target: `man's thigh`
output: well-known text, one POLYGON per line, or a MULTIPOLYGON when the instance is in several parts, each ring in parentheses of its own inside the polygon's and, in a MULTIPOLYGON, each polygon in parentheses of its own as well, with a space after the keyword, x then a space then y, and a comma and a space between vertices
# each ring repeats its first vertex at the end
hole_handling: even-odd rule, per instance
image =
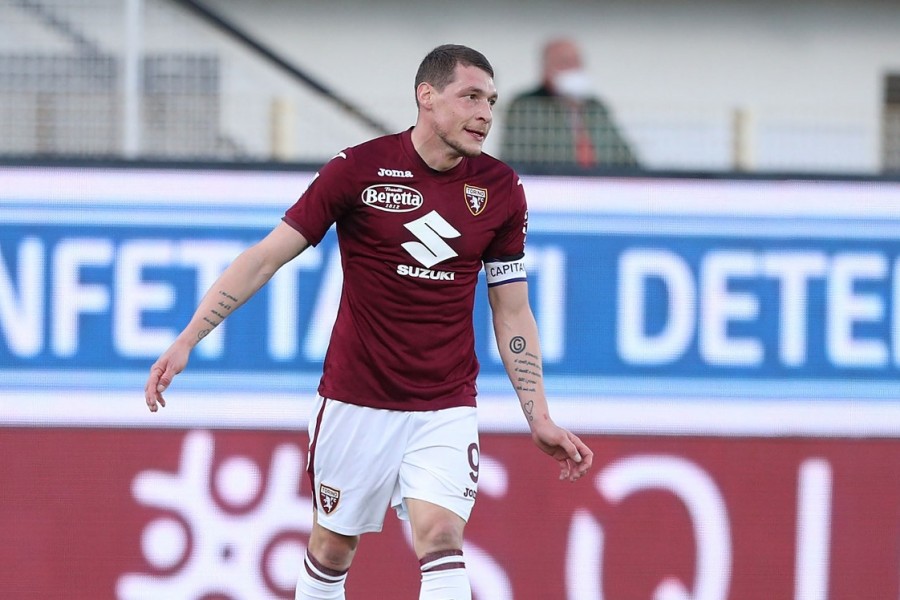
POLYGON ((413 421, 399 473, 399 486, 391 502, 401 519, 410 519, 405 503, 406 499, 422 500, 446 509, 459 516, 464 522, 468 520, 476 498, 479 469, 479 452, 476 408, 471 407, 459 407, 417 414, 412 417, 413 421))
POLYGON ((395 489, 405 446, 405 427, 406 413, 368 408, 328 399, 317 398, 316 406, 310 424, 310 439, 309 470, 318 524, 341 535, 353 536, 381 530, 385 513, 395 489))

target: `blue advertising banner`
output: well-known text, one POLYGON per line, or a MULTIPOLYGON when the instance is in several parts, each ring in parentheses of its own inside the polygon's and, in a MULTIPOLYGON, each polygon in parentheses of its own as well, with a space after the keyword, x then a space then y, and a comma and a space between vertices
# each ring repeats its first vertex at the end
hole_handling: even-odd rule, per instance
MULTIPOLYGON (((718 396, 785 407, 807 401, 866 402, 880 410, 897 410, 900 375, 900 184, 890 183, 583 179, 536 177, 524 179, 530 209, 527 265, 532 306, 540 326, 548 392, 582 401, 628 398, 674 403, 718 396)), ((141 389, 147 369, 187 322, 202 294, 235 256, 266 234, 310 181, 313 173, 5 168, 0 177, 0 391, 141 389)), ((287 265, 249 302, 197 347, 183 380, 186 391, 313 394, 340 294, 340 262, 333 234, 287 265)), ((492 340, 486 293, 477 293, 475 321, 483 397, 512 393, 492 340)))

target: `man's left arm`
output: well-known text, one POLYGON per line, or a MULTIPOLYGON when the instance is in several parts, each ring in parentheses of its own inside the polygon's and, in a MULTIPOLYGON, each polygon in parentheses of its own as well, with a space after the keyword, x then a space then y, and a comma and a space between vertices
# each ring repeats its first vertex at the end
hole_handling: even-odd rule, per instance
POLYGON ((557 461, 560 467, 560 479, 577 480, 588 471, 592 463, 593 453, 577 436, 555 424, 550 416, 548 403, 545 395, 538 328, 529 304, 527 282, 515 281, 489 287, 488 293, 492 312, 494 332, 501 357, 531 431, 532 439, 539 448, 557 461))

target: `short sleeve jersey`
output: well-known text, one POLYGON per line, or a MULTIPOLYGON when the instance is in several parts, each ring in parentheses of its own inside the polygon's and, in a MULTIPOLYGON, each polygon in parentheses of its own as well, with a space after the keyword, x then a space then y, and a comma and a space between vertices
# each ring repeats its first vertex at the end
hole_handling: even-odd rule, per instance
POLYGON ((526 197, 518 177, 510 167, 486 154, 466 159, 444 173, 429 168, 413 147, 410 130, 398 134, 381 137, 343 151, 325 165, 296 203, 286 211, 284 221, 303 235, 312 245, 317 245, 335 223, 344 277, 340 304, 325 360, 319 391, 322 396, 364 406, 397 410, 433 410, 459 406, 475 406, 477 365, 472 314, 476 284, 483 263, 516 260, 523 256, 527 223, 526 197))

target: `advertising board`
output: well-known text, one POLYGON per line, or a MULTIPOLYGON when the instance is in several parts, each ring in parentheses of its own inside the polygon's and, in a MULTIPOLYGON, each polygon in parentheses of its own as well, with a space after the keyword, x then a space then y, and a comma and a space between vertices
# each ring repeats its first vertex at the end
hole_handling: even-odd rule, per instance
MULTIPOLYGON (((531 302, 541 329, 545 379, 554 418, 588 440, 598 454, 593 475, 573 486, 555 481, 554 466, 533 447, 492 340, 486 294, 479 288, 475 308, 483 478, 465 549, 476 598, 616 600, 649 598, 851 600, 900 597, 900 440, 900 184, 892 182, 627 178, 525 177, 530 210, 527 261, 531 302)), ((307 422, 340 292, 341 270, 334 235, 288 264, 262 291, 198 346, 189 366, 168 393, 169 407, 151 416, 141 394, 148 367, 189 319, 198 300, 230 260, 269 231, 310 182, 313 172, 110 168, 4 167, 0 169, 0 440, 4 544, 0 554, 0 596, 52 597, 165 597, 290 598, 310 521, 308 483, 302 478, 307 422)), ((367 536, 347 587, 361 597, 415 597, 417 575, 402 526, 389 515, 383 536, 367 536)))

